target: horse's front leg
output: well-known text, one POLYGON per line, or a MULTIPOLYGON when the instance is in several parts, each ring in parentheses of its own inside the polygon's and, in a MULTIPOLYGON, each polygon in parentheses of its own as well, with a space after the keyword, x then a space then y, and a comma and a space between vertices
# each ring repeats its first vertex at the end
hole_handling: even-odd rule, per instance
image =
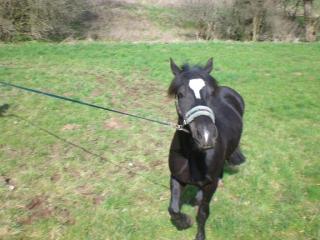
POLYGON ((200 199, 196 199, 199 201, 199 206, 197 215, 196 220, 197 218, 197 225, 198 229, 196 237, 196 240, 204 240, 205 238, 205 224, 210 212, 209 205, 212 197, 217 188, 218 183, 218 179, 217 179, 212 183, 208 184, 202 187, 200 191, 202 192, 202 194, 198 194, 200 199))
POLYGON ((184 187, 182 184, 172 177, 171 176, 170 183, 171 195, 170 204, 168 210, 171 216, 171 220, 178 230, 182 230, 188 228, 192 226, 192 222, 191 218, 187 215, 181 212, 181 195, 183 191, 184 187))

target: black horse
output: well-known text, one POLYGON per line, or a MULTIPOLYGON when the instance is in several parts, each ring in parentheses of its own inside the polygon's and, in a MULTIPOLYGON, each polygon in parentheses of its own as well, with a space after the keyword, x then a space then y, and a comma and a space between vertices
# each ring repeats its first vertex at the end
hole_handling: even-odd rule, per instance
POLYGON ((171 220, 178 229, 184 229, 190 227, 192 222, 189 216, 181 212, 181 195, 186 184, 194 185, 199 188, 196 198, 197 204, 199 206, 196 219, 198 228, 196 240, 201 240, 205 239, 205 223, 209 215, 209 204, 212 197, 217 188, 219 180, 223 175, 223 171, 225 160, 234 165, 239 165, 245 161, 245 157, 241 152, 239 146, 243 126, 242 119, 244 111, 244 102, 241 96, 231 88, 219 86, 217 82, 210 74, 213 68, 212 57, 204 67, 197 66, 191 67, 186 64, 179 68, 170 58, 171 68, 174 78, 168 90, 168 95, 176 97, 176 108, 178 115, 178 124, 183 126, 183 128, 175 132, 170 148, 169 159, 169 166, 171 173, 170 185, 171 189, 171 198, 169 208, 169 212, 171 216, 171 220))

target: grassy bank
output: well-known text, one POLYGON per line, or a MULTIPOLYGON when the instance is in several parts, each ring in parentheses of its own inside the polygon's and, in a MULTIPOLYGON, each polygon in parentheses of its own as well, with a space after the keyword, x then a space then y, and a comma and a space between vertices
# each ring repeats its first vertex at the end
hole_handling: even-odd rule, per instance
MULTIPOLYGON (((166 90, 172 78, 167 60, 172 57, 178 62, 204 63, 212 55, 216 61, 214 75, 222 85, 227 85, 239 91, 246 101, 245 127, 242 143, 243 150, 248 160, 237 174, 226 175, 224 188, 219 189, 211 205, 211 215, 207 224, 207 239, 320 239, 319 188, 319 134, 320 44, 227 43, 213 42, 205 43, 147 44, 78 43, 74 44, 55 44, 33 43, 0 46, 0 80, 36 88, 150 117, 166 120, 175 121, 176 115, 173 101, 166 97, 166 90)), ((180 232, 171 225, 167 211, 169 201, 167 155, 173 130, 158 125, 24 92, 6 87, 0 87, 0 105, 9 104, 11 108, 0 116, 0 239, 193 239, 197 227, 180 232), (83 146, 86 151, 69 143, 83 146), (93 156, 87 150, 103 156, 93 156)), ((182 210, 194 216, 195 212, 191 206, 184 206, 182 210)))

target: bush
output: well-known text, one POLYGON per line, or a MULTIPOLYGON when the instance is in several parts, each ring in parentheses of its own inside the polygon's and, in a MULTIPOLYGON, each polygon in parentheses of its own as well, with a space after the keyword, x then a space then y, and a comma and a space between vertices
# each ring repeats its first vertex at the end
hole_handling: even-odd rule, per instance
POLYGON ((0 17, 1 21, 0 26, 0 40, 6 41, 36 39, 46 39, 58 41, 69 37, 80 38, 84 36, 85 30, 89 28, 90 20, 94 14, 90 12, 90 6, 87 0, 57 0, 53 1, 49 0, 0 0, 0 17), (92 16, 88 20, 88 16, 92 16))
POLYGON ((195 24, 198 38, 205 39, 223 39, 260 41, 265 40, 294 40, 297 38, 302 38, 304 33, 299 14, 303 11, 302 1, 296 0, 187 0, 181 6, 185 21, 193 21, 195 24))

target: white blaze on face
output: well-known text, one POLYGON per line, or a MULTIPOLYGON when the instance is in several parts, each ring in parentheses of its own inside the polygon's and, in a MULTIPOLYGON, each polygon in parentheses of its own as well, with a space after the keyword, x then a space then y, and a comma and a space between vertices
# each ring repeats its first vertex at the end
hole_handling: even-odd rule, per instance
POLYGON ((200 91, 205 85, 205 83, 203 79, 197 78, 199 79, 191 79, 189 82, 189 86, 194 92, 195 96, 197 99, 201 99, 200 92, 200 91))
POLYGON ((208 141, 209 133, 207 130, 208 129, 205 129, 204 136, 205 141, 207 142, 208 141))

